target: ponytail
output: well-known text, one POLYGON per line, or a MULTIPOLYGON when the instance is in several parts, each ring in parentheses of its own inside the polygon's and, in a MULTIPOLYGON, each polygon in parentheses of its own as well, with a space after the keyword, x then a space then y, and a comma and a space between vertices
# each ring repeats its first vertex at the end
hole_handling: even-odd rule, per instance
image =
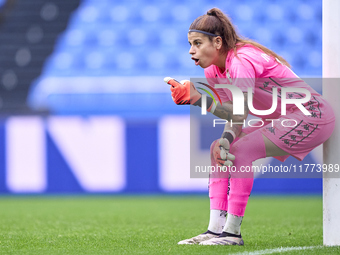
MULTIPOLYGON (((232 49, 234 50, 235 56, 237 56, 237 49, 242 47, 247 44, 251 45, 258 48, 268 55, 274 57, 277 62, 280 62, 289 67, 291 66, 285 59, 266 47, 257 42, 253 41, 253 40, 241 37, 236 33, 236 30, 229 17, 223 13, 219 8, 213 8, 208 11, 206 15, 203 15, 194 20, 194 21, 190 26, 189 30, 199 30, 216 35, 220 36, 222 39, 222 52, 225 53, 232 49)), ((207 35, 212 42, 213 35, 207 35)))

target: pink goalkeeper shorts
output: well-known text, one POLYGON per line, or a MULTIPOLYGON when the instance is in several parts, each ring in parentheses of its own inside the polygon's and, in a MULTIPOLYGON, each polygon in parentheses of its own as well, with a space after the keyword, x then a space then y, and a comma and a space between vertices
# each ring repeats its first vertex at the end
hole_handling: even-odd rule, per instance
POLYGON ((322 144, 329 138, 333 131, 335 126, 335 120, 332 120, 327 123, 323 123, 319 121, 312 122, 314 121, 309 117, 305 116, 301 113, 291 113, 281 117, 273 121, 259 120, 258 122, 252 121, 250 127, 243 128, 242 132, 248 134, 256 130, 260 130, 262 134, 272 141, 276 145, 283 150, 290 154, 285 156, 276 156, 275 158, 283 162, 291 155, 292 156, 301 161, 311 151, 318 146, 322 144))

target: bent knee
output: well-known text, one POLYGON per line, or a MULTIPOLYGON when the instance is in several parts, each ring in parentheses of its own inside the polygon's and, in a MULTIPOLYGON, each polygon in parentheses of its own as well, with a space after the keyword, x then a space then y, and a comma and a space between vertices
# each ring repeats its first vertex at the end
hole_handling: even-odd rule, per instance
POLYGON ((242 152, 242 153, 246 153, 251 150, 253 146, 251 144, 249 139, 244 137, 243 137, 233 143, 230 149, 230 153, 233 153, 231 154, 236 155, 242 152))

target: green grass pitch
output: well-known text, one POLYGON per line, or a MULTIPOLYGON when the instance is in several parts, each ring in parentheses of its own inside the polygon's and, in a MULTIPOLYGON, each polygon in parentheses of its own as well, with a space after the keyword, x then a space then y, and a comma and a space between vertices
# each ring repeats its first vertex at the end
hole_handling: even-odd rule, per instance
POLYGON ((271 197, 251 196, 248 205, 242 227, 242 233, 245 243, 244 247, 218 246, 177 245, 178 241, 198 234, 205 231, 208 223, 209 215, 209 198, 201 196, 83 196, 79 197, 0 197, 0 254, 75 254, 79 255, 90 254, 245 254, 276 254, 280 251, 286 254, 340 254, 340 247, 322 247, 322 197, 287 197, 283 196, 271 197), (309 247, 308 250, 287 250, 286 247, 309 247))

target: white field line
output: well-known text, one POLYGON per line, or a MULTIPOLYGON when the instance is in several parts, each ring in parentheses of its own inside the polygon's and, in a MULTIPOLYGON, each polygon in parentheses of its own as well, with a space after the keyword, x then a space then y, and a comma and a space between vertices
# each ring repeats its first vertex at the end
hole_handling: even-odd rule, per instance
POLYGON ((306 250, 323 248, 323 246, 306 246, 304 247, 284 247, 272 249, 261 250, 257 251, 247 252, 234 253, 234 255, 260 255, 278 253, 282 253, 290 251, 306 250))

